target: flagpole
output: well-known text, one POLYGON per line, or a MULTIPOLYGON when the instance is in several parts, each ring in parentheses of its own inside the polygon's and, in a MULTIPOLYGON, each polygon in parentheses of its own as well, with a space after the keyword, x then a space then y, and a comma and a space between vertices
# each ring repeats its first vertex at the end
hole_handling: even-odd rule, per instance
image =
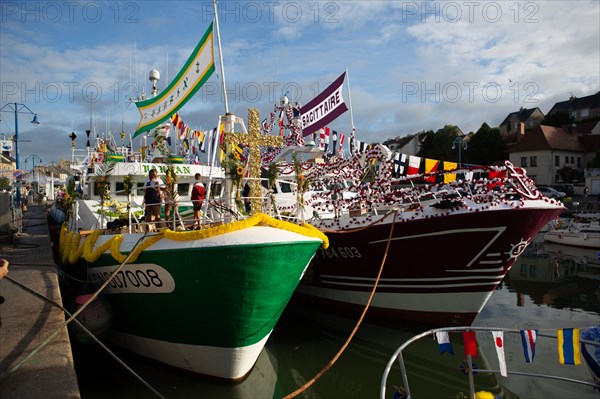
POLYGON ((225 113, 228 114, 228 105, 226 91, 226 86, 224 68, 222 54, 219 26, 217 10, 217 0, 213 0, 214 11, 215 21, 215 26, 217 38, 217 43, 219 55, 219 59, 220 65, 223 96, 224 103, 225 107, 225 113))
POLYGON ((355 143, 355 129, 353 117, 352 107, 351 94, 349 76, 348 69, 346 66, 346 74, 348 89, 348 93, 349 107, 351 123, 351 137, 349 141, 348 140, 349 153, 352 154, 352 143, 355 143))

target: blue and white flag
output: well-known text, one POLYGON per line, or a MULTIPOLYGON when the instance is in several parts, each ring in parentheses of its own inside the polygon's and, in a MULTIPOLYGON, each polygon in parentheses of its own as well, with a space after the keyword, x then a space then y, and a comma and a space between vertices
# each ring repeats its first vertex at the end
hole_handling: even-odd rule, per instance
POLYGON ((444 332, 436 332, 436 336, 438 343, 438 347, 440 354, 447 352, 453 355, 453 349, 450 342, 448 332, 442 331, 444 332))

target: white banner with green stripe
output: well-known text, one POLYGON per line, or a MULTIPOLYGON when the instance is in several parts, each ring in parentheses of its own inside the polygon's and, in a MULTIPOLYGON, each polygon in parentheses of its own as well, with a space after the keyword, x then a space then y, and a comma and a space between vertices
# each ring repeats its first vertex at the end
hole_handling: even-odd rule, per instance
POLYGON ((135 137, 141 133, 152 129, 168 119, 184 105, 203 85, 209 78, 215 70, 213 43, 213 25, 211 23, 197 46, 180 71, 167 88, 154 98, 135 103, 141 115, 141 119, 133 137, 135 137))

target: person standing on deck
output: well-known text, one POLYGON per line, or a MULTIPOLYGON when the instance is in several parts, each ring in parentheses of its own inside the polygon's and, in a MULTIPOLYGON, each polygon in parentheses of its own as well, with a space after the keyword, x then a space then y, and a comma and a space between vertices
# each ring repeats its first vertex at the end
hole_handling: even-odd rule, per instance
POLYGON ((201 180, 202 177, 200 173, 196 173, 195 176, 196 181, 192 189, 191 195, 191 199, 193 206, 194 223, 192 229, 200 229, 201 223, 200 212, 202 208, 206 193, 205 188, 201 180))
POLYGON ((160 212, 162 200, 161 187, 165 184, 158 178, 156 168, 149 171, 149 178, 145 185, 145 193, 144 197, 145 211, 145 219, 146 223, 159 222, 161 221, 160 212))

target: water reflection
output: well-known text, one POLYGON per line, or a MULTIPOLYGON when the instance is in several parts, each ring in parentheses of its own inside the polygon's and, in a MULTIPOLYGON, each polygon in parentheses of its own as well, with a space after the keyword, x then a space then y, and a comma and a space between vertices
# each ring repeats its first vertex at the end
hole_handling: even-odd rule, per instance
MULTIPOLYGON (((359 315, 335 314, 326 310, 293 304, 286 311, 281 323, 267 345, 277 358, 279 366, 278 385, 291 389, 288 394, 319 373, 334 357, 352 331, 359 315)), ((330 370, 325 374, 300 397, 315 398, 377 398, 384 369, 391 356, 400 345, 417 334, 429 329, 428 327, 406 326, 400 321, 383 322, 366 320, 360 326, 352 341, 330 370)), ((461 334, 450 334, 454 355, 439 353, 437 342, 431 337, 424 338, 411 345, 403 355, 408 373, 412 398, 454 398, 458 392, 468 392, 468 379, 461 369, 464 348, 461 334)), ((486 390, 505 398, 515 398, 512 394, 502 387, 493 373, 480 372, 475 379, 477 390, 486 390)), ((396 363, 387 379, 387 397, 392 397, 395 385, 402 386, 400 370, 396 363)), ((495 356, 495 350, 489 351, 478 347, 478 358, 474 361, 480 369, 492 369, 487 354, 495 356)))
MULTIPOLYGON (((181 372, 116 349, 117 354, 167 398, 280 398, 294 391, 319 373, 333 358, 355 326, 358 314, 339 314, 330 309, 311 307, 293 301, 287 308, 247 379, 235 385, 181 372)), ((596 325, 600 323, 600 263, 593 251, 547 244, 538 238, 521 255, 474 323, 481 326, 498 326, 515 329, 552 329, 596 325)), ((351 343, 330 370, 298 398, 377 398, 384 368, 396 348, 411 337, 429 328, 403 324, 401 320, 374 322, 367 318, 361 325, 351 343)), ((440 355, 434 339, 422 339, 408 349, 405 357, 414 399, 453 399, 458 392, 467 392, 468 386, 467 377, 459 370, 463 352, 461 336, 451 336, 455 356, 440 355)), ((149 398, 151 393, 94 345, 74 353, 82 398, 149 398)), ((598 398, 598 392, 576 384, 510 375, 506 378, 490 374, 480 375, 476 379, 478 389, 485 389, 509 399, 513 392, 523 399, 575 397, 579 399, 598 398)), ((508 371, 543 373, 587 381, 590 377, 586 368, 560 365, 557 359, 556 340, 541 340, 537 345, 534 364, 525 363, 520 338, 515 335, 507 335, 505 349, 508 371)), ((479 358, 475 361, 481 369, 498 369, 498 362, 491 334, 482 334, 477 337, 479 358)), ((387 397, 393 397, 393 385, 402 385, 399 367, 395 365, 388 380, 387 397)))
POLYGON ((557 309, 575 308, 596 313, 600 311, 600 252, 596 250, 535 241, 517 260, 503 282, 509 290, 517 293, 517 306, 525 306, 525 296, 529 297, 535 305, 544 304, 557 309))

